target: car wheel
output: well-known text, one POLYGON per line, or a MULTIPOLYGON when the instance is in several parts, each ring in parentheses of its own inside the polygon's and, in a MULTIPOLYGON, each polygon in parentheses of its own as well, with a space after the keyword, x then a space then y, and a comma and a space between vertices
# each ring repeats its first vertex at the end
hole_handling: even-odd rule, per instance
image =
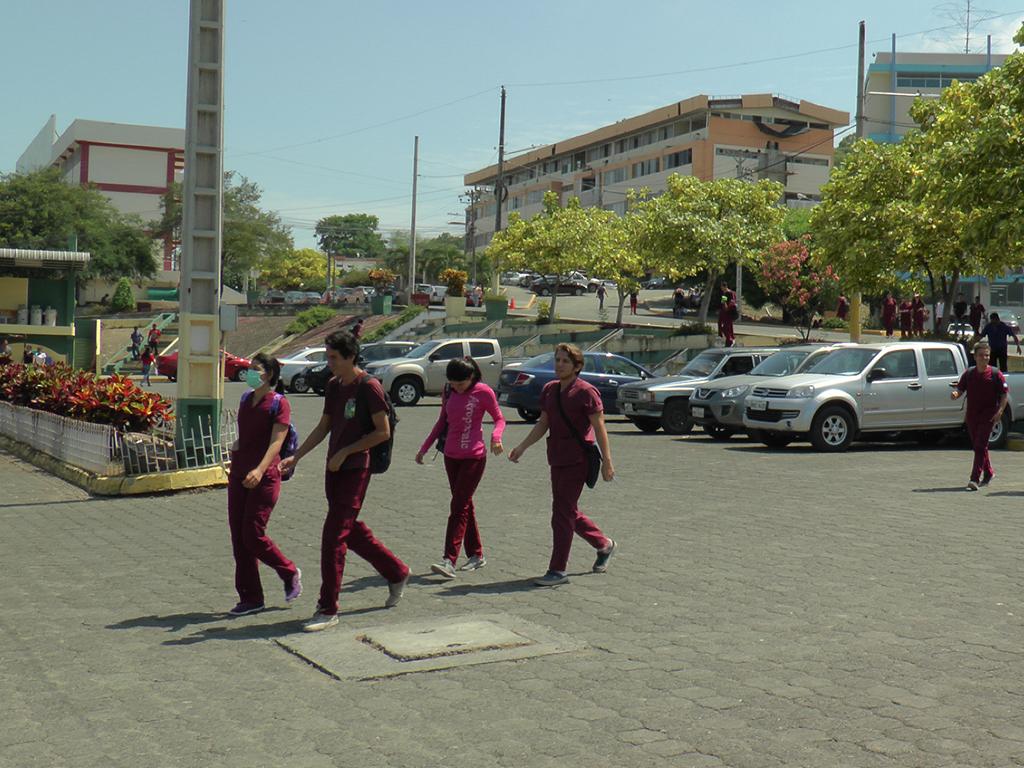
POLYGON ((399 379, 393 384, 391 394, 392 399, 397 406, 413 406, 421 399, 423 392, 422 385, 417 378, 407 376, 399 379))
POLYGON ((678 398, 668 401, 665 405, 660 424, 666 433, 674 435, 683 435, 688 434, 692 431, 693 423, 687 399, 678 398))
POLYGON ((303 374, 297 374, 292 378, 289 389, 294 393, 299 393, 299 394, 308 392, 310 388, 308 381, 303 374))
POLYGON ((236 372, 234 379, 237 382, 244 382, 246 378, 247 368, 239 368, 236 372))
POLYGON ((707 424, 702 427, 705 434, 716 440, 722 440, 722 441, 730 439, 734 433, 731 429, 719 424, 707 424))
POLYGON ((517 408, 517 413, 523 421, 530 423, 534 423, 539 420, 541 413, 540 411, 522 408, 517 408))
POLYGON ((793 437, 787 434, 758 430, 750 431, 750 438, 761 443, 770 448, 785 448, 793 441, 793 437))
POLYGON ((176 375, 167 374, 166 377, 170 383, 171 381, 172 383, 176 381, 176 375))
POLYGON ((580 288, 578 287, 573 290, 573 295, 578 297, 582 295, 584 291, 580 288))
POLYGON ((550 296, 551 294, 550 290, 546 288, 542 288, 540 294, 542 296, 550 296))
POLYGON ((661 423, 658 419, 650 417, 632 417, 631 420, 637 428, 646 433, 656 433, 661 427, 661 423))
POLYGON ((853 441, 855 430, 855 423, 849 411, 840 406, 833 405, 823 407, 816 415, 812 423, 811 436, 811 441, 815 448, 820 451, 838 452, 847 450, 853 441))
POLYGON ((994 425, 989 438, 989 449, 1004 448, 1007 444, 1011 423, 1009 414, 1004 412, 999 422, 994 425))

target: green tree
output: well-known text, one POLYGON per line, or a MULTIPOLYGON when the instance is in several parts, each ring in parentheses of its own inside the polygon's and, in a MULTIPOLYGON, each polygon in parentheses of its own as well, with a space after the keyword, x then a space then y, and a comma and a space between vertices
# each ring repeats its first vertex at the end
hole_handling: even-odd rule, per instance
POLYGON ((67 250, 71 241, 77 240, 77 249, 91 253, 89 265, 79 278, 101 277, 113 280, 123 276, 142 278, 154 276, 156 269, 154 242, 146 233, 141 218, 120 214, 99 190, 65 183, 56 169, 47 169, 29 174, 13 174, 0 176, 0 246, 13 248, 67 250))
POLYGON ((857 137, 855 133, 849 133, 835 147, 833 159, 833 168, 839 168, 845 161, 853 144, 857 141, 857 137))
POLYGON ((111 302, 111 309, 115 312, 130 312, 136 310, 136 304, 133 293, 131 283, 128 277, 121 277, 118 281, 111 302))
POLYGON ((638 290, 645 271, 643 256, 636 246, 639 231, 643 225, 641 217, 631 212, 621 217, 606 210, 594 215, 591 247, 587 262, 584 266, 590 273, 615 282, 617 293, 616 325, 622 325, 625 300, 631 291, 638 290))
POLYGON ((668 178, 666 192, 658 197, 640 201, 635 208, 641 217, 637 240, 637 248, 649 264, 659 266, 674 277, 688 277, 703 274, 705 283, 698 322, 706 323, 713 288, 729 264, 754 264, 769 246, 782 240, 782 224, 786 211, 778 205, 784 188, 776 182, 764 180, 754 183, 733 179, 703 181, 695 177, 674 174, 668 178))
POLYGON ((386 244, 377 230, 379 226, 379 218, 373 215, 360 213, 356 214, 336 215, 324 217, 317 222, 315 232, 318 244, 324 252, 333 256, 347 258, 363 258, 376 259, 382 257, 386 250, 386 244))
POLYGON ((280 290, 292 290, 323 291, 326 287, 326 256, 315 249, 305 248, 272 254, 265 262, 261 271, 261 280, 272 288, 280 290))
MULTIPOLYGON (((222 253, 222 273, 225 284, 247 291, 251 273, 262 268, 270 258, 287 255, 294 247, 290 228, 283 224, 278 214, 260 207, 262 192, 259 186, 245 177, 229 171, 224 174, 224 199, 222 253)), ((160 219, 151 223, 150 228, 154 235, 180 238, 182 220, 181 187, 176 183, 162 201, 162 214, 160 219)))

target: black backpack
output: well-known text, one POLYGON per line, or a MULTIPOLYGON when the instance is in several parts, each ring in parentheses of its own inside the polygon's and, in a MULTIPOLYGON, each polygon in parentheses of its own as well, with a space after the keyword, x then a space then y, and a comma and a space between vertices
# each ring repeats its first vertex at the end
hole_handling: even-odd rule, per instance
MULTIPOLYGON (((385 391, 384 396, 390 430, 389 439, 369 449, 369 468, 371 474, 382 474, 389 469, 392 457, 395 431, 399 419, 389 394, 385 391)), ((365 435, 375 430, 371 413, 364 393, 369 377, 365 373, 360 382, 357 397, 357 402, 365 435)))

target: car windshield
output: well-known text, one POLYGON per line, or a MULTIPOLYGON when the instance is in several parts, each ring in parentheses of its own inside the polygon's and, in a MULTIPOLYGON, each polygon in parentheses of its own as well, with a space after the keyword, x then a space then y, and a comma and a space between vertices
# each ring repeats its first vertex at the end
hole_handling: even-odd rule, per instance
POLYGON ((419 358, 428 356, 433 349, 440 345, 441 341, 430 341, 417 346, 405 355, 406 357, 419 358))
POLYGON ((819 360, 805 372, 810 373, 832 375, 855 375, 861 373, 877 354, 876 349, 851 348, 833 351, 819 360))
POLYGON ((701 352, 682 369, 678 375, 684 376, 703 377, 709 376, 714 370, 723 358, 722 353, 701 352))
POLYGON ((749 375, 764 376, 784 376, 793 373, 810 352, 804 351, 789 350, 781 351, 771 355, 751 370, 749 375))
POLYGON ((527 360, 522 364, 522 368, 546 370, 554 370, 554 354, 550 352, 533 357, 527 360))

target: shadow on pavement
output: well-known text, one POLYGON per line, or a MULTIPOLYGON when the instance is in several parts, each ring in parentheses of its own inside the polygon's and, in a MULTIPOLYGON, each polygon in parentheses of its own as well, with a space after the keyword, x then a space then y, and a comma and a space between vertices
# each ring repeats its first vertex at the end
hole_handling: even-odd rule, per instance
MULTIPOLYGON (((230 626, 221 626, 204 628, 193 634, 165 641, 160 645, 169 646, 187 646, 209 641, 223 640, 232 641, 257 640, 272 639, 302 633, 302 623, 313 614, 298 613, 289 620, 271 624, 249 623, 236 623, 234 619, 229 620, 230 626)), ((388 610, 382 606, 370 607, 347 611, 343 609, 339 611, 339 618, 342 623, 349 617, 379 612, 388 610)), ((276 610, 287 610, 282 607, 276 610)))
MULTIPOLYGON (((226 612, 207 613, 199 612, 172 614, 164 616, 151 615, 128 619, 106 626, 107 629, 117 630, 144 627, 164 628, 170 631, 179 631, 191 625, 218 622, 231 622, 243 617, 232 617, 226 612)), ((270 607, 260 613, 264 614, 288 609, 282 607, 270 607)))
MULTIPOLYGON (((441 580, 433 581, 426 581, 425 583, 436 586, 444 585, 446 588, 437 593, 440 597, 452 597, 469 594, 498 594, 536 591, 541 592, 559 587, 539 587, 534 584, 534 576, 530 578, 477 584, 463 583, 455 583, 441 580)), ((581 571, 574 573, 569 573, 570 580, 568 584, 559 586, 570 586, 574 578, 593 575, 592 571, 581 571)))
POLYGON ((49 506, 72 504, 92 504, 105 502, 107 499, 95 498, 88 498, 86 499, 77 499, 54 501, 11 503, 0 504, 0 509, 24 507, 49 506))
POLYGON ((959 485, 961 486, 951 487, 925 488, 913 489, 912 492, 917 493, 966 493, 965 485, 959 485))
POLYGON ((1024 497, 1024 491, 997 491, 985 494, 986 496, 1007 497, 1024 497))

